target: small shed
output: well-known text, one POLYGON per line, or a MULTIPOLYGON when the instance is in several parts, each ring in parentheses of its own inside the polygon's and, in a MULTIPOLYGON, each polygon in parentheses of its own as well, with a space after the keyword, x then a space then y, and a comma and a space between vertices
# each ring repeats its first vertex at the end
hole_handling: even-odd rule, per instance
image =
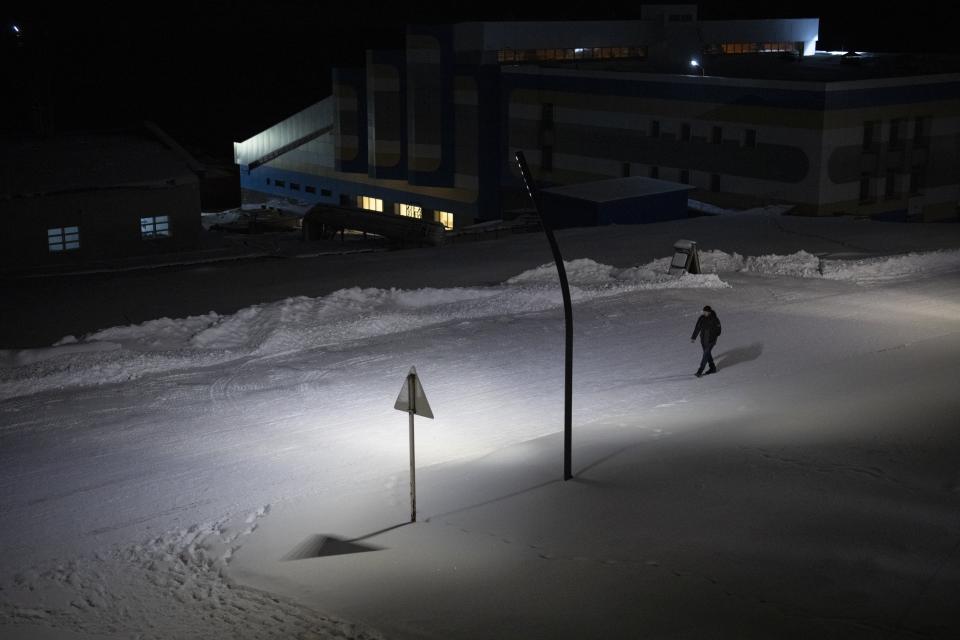
POLYGON ((146 123, 141 127, 105 132, 85 132, 45 138, 0 139, 0 270, 29 270, 34 268, 63 267, 196 249, 201 234, 199 176, 202 166, 154 124, 146 123))
POLYGON ((541 213, 555 228, 593 226, 616 224, 643 224, 687 217, 687 201, 689 192, 694 188, 689 185, 643 177, 626 177, 541 189, 540 196, 541 213))

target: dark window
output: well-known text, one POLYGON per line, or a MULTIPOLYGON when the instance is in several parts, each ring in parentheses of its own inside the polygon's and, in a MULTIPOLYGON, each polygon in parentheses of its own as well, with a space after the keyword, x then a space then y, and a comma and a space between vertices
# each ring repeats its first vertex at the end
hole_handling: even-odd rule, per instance
POLYGON ((714 144, 720 144, 722 141, 722 128, 719 126, 712 126, 712 135, 711 142, 714 144))
POLYGON ((650 126, 650 137, 657 138, 660 136, 660 122, 657 120, 652 120, 650 126))
POLYGON ((863 150, 869 150, 874 149, 876 142, 876 123, 873 121, 865 121, 863 127, 863 150))
POLYGON ((307 193, 315 194, 316 192, 316 188, 310 185, 306 185, 303 190, 307 193))
POLYGON ((868 201, 871 197, 871 178, 870 174, 865 173, 861 174, 860 183, 860 190, 859 197, 860 201, 868 201))
POLYGON ((659 178, 659 167, 657 166, 652 166, 650 167, 649 176, 650 178, 657 179, 659 178))
POLYGON ((269 185, 271 184, 271 180, 270 178, 266 178, 266 184, 269 185))
POLYGON ((895 188, 896 174, 894 170, 888 170, 886 173, 885 188, 884 192, 886 198, 896 198, 895 188))
POLYGON ((926 147, 929 143, 929 117, 916 117, 914 121, 914 145, 918 147, 926 147))
POLYGON ((290 189, 292 190, 299 191, 300 189, 300 184, 296 183, 290 183, 290 189))
POLYGON ((348 194, 340 194, 340 202, 341 206, 345 206, 350 207, 355 205, 354 199, 348 194))
POLYGON ((332 195, 332 193, 330 190, 326 189, 321 189, 321 195, 324 196, 328 197, 332 195))
POLYGON ((889 147, 892 149, 897 149, 901 147, 902 143, 903 124, 903 119, 897 118, 891 120, 890 124, 889 143, 889 147))
POLYGON ((757 133, 755 129, 747 129, 745 133, 745 139, 744 143, 745 147, 752 148, 757 147, 757 133))
POLYGON ((629 177, 631 173, 631 166, 629 162, 625 162, 623 163, 622 164, 622 177, 629 177))
POLYGON ((919 194, 923 188, 923 172, 919 169, 914 169, 910 175, 910 185, 909 189, 911 194, 919 194))
POLYGON ((691 129, 690 125, 686 123, 682 125, 681 132, 681 140, 685 142, 690 141, 691 135, 691 129))
POLYGON ((541 121, 542 125, 546 127, 550 127, 553 125, 554 117, 554 105, 551 103, 543 103, 541 106, 541 121))
POLYGON ((285 185, 285 181, 278 180, 274 180, 274 185, 278 187, 284 187, 285 185))
POLYGON ((689 170, 684 169, 680 171, 680 182, 684 184, 690 184, 689 170))
POLYGON ((711 174, 711 191, 718 192, 721 190, 720 183, 720 174, 711 174))

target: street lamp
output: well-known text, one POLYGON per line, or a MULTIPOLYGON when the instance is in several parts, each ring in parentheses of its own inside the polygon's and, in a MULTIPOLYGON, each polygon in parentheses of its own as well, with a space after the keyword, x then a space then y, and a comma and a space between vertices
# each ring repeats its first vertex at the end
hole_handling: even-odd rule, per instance
POLYGON ((704 71, 702 66, 697 59, 692 59, 690 62, 690 66, 695 68, 698 70, 700 77, 704 76, 704 71))
POLYGON ((524 184, 549 243, 556 265, 560 282, 563 301, 565 333, 564 438, 564 464, 563 477, 565 481, 572 478, 572 360, 573 328, 572 305, 568 281, 561 252, 555 238, 550 225, 540 210, 537 194, 523 151, 516 151, 515 158, 524 184))

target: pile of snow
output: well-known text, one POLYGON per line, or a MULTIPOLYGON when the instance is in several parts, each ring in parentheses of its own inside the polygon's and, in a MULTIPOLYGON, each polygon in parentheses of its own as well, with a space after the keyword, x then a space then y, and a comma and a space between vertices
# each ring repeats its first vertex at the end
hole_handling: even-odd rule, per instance
MULTIPOLYGON (((294 297, 277 302, 252 306, 231 315, 207 314, 178 319, 162 318, 137 325, 114 327, 88 335, 79 341, 70 335, 51 348, 0 352, 0 400, 54 388, 119 383, 162 372, 211 366, 245 357, 268 357, 309 349, 327 347, 444 324, 507 315, 533 314, 562 306, 555 265, 548 264, 521 274, 501 286, 444 289, 428 288, 413 290, 366 288, 342 289, 322 298, 294 297)), ((566 263, 573 301, 578 303, 635 291, 680 288, 728 288, 716 274, 668 276, 665 269, 654 270, 648 266, 622 270, 585 259, 566 263)))
MULTIPOLYGON (((78 340, 70 335, 51 348, 0 352, 0 400, 54 388, 118 383, 165 371, 200 368, 247 357, 271 357, 291 352, 332 346, 445 324, 502 316, 543 312, 562 306, 556 266, 552 262, 512 277, 500 286, 414 289, 346 288, 320 298, 298 297, 248 307, 232 315, 208 314, 178 319, 162 318, 137 325, 113 327, 78 340)), ((742 272, 774 277, 819 278, 869 284, 960 270, 960 249, 855 260, 825 259, 802 250, 790 255, 745 256, 716 250, 700 251, 702 274, 669 275, 669 256, 640 266, 622 269, 583 258, 564 262, 574 303, 637 292, 671 289, 720 289, 730 287, 717 274, 742 272)))
MULTIPOLYGON (((709 273, 749 272, 767 276, 785 276, 805 278, 820 278, 845 281, 863 285, 960 271, 960 250, 947 250, 849 260, 822 258, 803 250, 790 255, 766 255, 745 257, 737 253, 730 254, 722 251, 709 250, 699 252, 702 271, 709 273)), ((653 270, 660 270, 670 264, 668 258, 651 263, 653 270)))

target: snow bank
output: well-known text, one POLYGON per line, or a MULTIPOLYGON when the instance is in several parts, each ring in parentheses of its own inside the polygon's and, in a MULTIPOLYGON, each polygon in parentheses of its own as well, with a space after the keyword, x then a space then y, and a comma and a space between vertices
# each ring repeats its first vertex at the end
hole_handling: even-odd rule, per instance
MULTIPOLYGON (((207 314, 179 319, 162 318, 137 325, 114 327, 88 335, 81 342, 70 336, 51 348, 0 352, 0 399, 56 388, 117 383, 171 370, 193 369, 244 358, 277 356, 286 353, 336 345, 454 322, 541 312, 559 307, 563 303, 554 264, 549 264, 518 275, 501 286, 439 289, 431 288, 412 290, 369 288, 347 288, 319 298, 299 297, 245 308, 232 315, 207 314)), ((573 301, 580 302, 636 291, 675 288, 728 288, 716 274, 669 276, 665 269, 644 267, 619 269, 584 259, 566 263, 573 301)))
MULTIPOLYGON (((737 253, 728 254, 722 251, 700 251, 701 270, 708 273, 750 272, 764 275, 841 280, 864 285, 960 271, 960 250, 948 250, 849 260, 822 258, 802 250, 790 255, 766 255, 745 257, 737 253)), ((667 258, 647 265, 657 270, 668 263, 667 258)))
MULTIPOLYGON (((137 325, 115 327, 91 334, 79 341, 70 336, 51 348, 0 352, 0 400, 54 388, 123 382, 150 374, 209 366, 242 358, 275 356, 286 353, 341 344, 455 322, 540 312, 559 307, 562 303, 555 264, 549 263, 514 276, 500 286, 410 290, 370 288, 343 289, 321 298, 296 297, 273 303, 252 306, 225 317, 214 312, 180 319, 162 318, 137 325)), ((855 260, 825 259, 802 250, 790 255, 743 256, 714 249, 700 252, 702 274, 669 275, 669 256, 640 266, 622 269, 581 258, 565 263, 572 299, 577 303, 634 292, 684 288, 715 289, 730 287, 717 274, 743 272, 773 277, 824 278, 866 285, 894 280, 960 271, 960 249, 855 260)))

